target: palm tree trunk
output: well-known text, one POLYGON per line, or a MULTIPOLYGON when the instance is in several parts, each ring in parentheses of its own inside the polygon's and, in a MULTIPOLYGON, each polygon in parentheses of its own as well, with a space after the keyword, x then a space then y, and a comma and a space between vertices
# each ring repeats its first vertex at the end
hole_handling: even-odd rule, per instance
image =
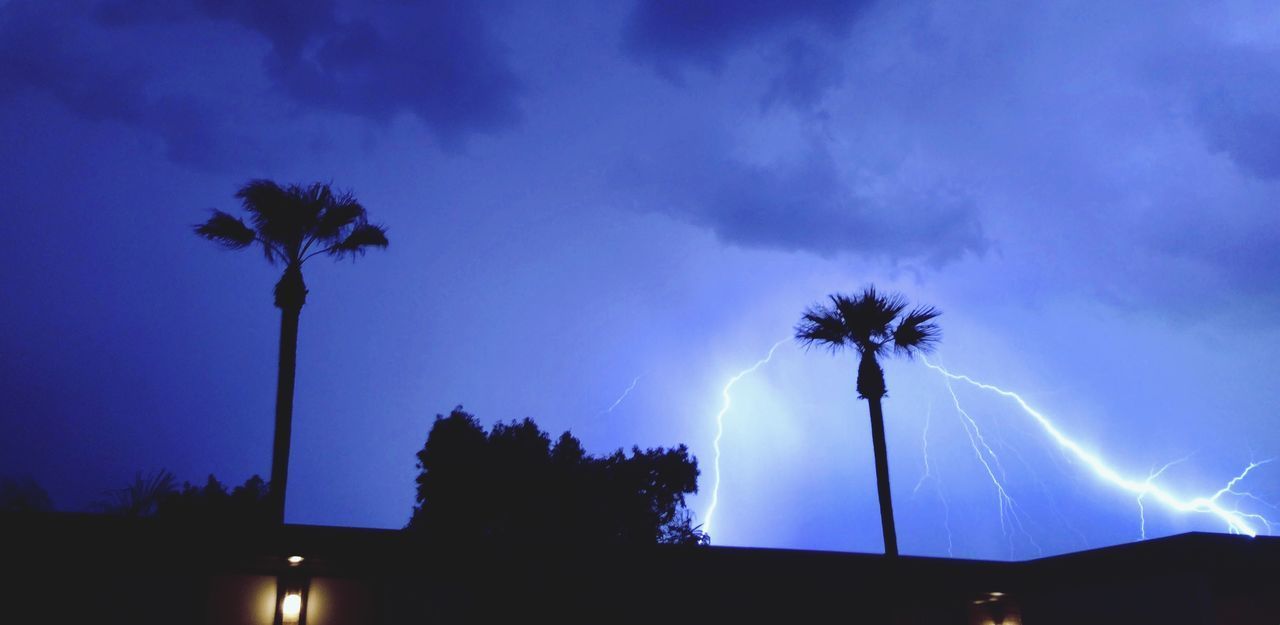
POLYGON ((274 290, 274 305, 281 309, 281 331, 278 362, 278 377, 271 477, 269 488, 271 511, 274 522, 283 524, 284 516, 295 382, 297 337, 300 312, 306 301, 307 290, 300 269, 300 263, 294 262, 288 266, 274 290))
POLYGON ((880 511, 885 553, 889 557, 898 557, 898 550, 891 497, 887 457, 887 448, 884 429, 881 397, 872 395, 866 398, 869 406, 880 511))
POLYGON ((278 364, 278 378, 272 463, 270 486, 270 495, 273 519, 276 523, 283 524, 290 444, 296 368, 296 355, 298 328, 301 307, 281 308, 281 329, 278 364))

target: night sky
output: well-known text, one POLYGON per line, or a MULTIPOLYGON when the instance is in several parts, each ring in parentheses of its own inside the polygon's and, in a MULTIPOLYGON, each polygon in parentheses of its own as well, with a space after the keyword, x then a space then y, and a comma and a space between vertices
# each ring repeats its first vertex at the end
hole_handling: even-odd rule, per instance
MULTIPOLYGON (((936 363, 1020 394, 1084 447, 1139 481, 1175 459, 1157 483, 1185 497, 1212 494, 1251 462, 1280 456, 1280 10, 1275 3, 977 3, 774 1, 500 2, 117 0, 85 2, 0 1, 0 286, 0 475, 34 477, 62 510, 82 510, 138 473, 164 468, 191 482, 269 474, 279 316, 270 292, 280 273, 255 252, 224 252, 190 232, 214 208, 237 212, 234 190, 252 177, 350 188, 392 243, 356 261, 307 263, 287 520, 302 523, 401 528, 412 510, 415 459, 435 415, 461 404, 485 423, 529 416, 555 435, 568 428, 592 451, 686 443, 700 460, 702 490, 689 505, 702 518, 713 476, 712 445, 723 384, 790 335, 805 306, 870 283, 944 310, 936 363)), ((1022 559, 1140 539, 1139 502, 1091 473, 1010 400, 961 384, 955 393, 1000 461, 996 472, 1016 505, 1004 511, 941 376, 917 360, 887 362, 886 422, 900 545, 905 554, 1022 559)), ((713 543, 877 552, 881 547, 866 403, 855 398, 856 357, 788 344, 735 386, 722 441, 722 482, 713 543)), ((1146 500, 1146 535, 1227 529, 1212 515, 1178 513, 1146 500)), ((1280 503, 1280 462, 1257 467, 1237 489, 1280 503)), ((1279 518, 1280 510, 1231 493, 1222 502, 1279 518)))

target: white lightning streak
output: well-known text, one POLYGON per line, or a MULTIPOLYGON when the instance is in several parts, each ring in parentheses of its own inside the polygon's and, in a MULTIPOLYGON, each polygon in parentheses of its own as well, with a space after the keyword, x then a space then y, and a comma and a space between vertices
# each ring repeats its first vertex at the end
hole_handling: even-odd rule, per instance
POLYGON ((928 447, 928 434, 931 420, 932 404, 927 404, 926 415, 922 435, 922 453, 924 464, 924 473, 918 481, 912 491, 912 497, 916 495, 921 487, 929 478, 933 477, 930 465, 928 447))
POLYGON ((1006 478, 1005 471, 993 449, 987 444, 976 422, 961 405, 949 378, 948 378, 945 382, 957 413, 962 417, 961 421, 976 456, 995 487, 997 495, 998 513, 1002 531, 1009 539, 1010 557, 1012 558, 1014 549, 1012 528, 1016 527, 1041 554, 1043 550, 1026 530, 1019 514, 1017 503, 1007 491, 1002 481, 1006 478), (988 455, 1002 475, 997 476, 992 468, 992 463, 987 460, 988 455))
MULTIPOLYGON (((1140 535, 1143 540, 1147 539, 1146 530, 1145 507, 1143 503, 1143 499, 1147 493, 1143 492, 1138 494, 1136 498, 1140 515, 1140 535)), ((1152 482, 1172 466, 1179 464, 1190 458, 1190 456, 1186 456, 1165 464, 1160 468, 1151 472, 1146 481, 1148 484, 1152 482)))
POLYGON ((941 478, 933 474, 929 459, 928 442, 928 436, 931 422, 932 404, 927 405, 925 422, 922 433, 922 449, 925 471, 913 489, 912 494, 913 499, 923 484, 928 480, 932 479, 936 495, 944 510, 943 526, 947 536, 948 556, 954 557, 953 538, 950 523, 950 511, 949 504, 944 494, 941 478))
POLYGON ((1063 514, 1053 493, 1039 476, 1032 464, 1028 463, 1017 447, 1008 445, 1002 437, 999 442, 1001 446, 1011 452, 1019 462, 1027 471, 1040 490, 1046 497, 1053 511, 1066 527, 1072 531, 1079 540, 1082 547, 1087 549, 1089 542, 1086 536, 1070 522, 1069 517, 1063 514))
POLYGON ((642 376, 636 376, 631 383, 613 403, 606 409, 599 414, 602 416, 611 413, 631 392, 636 386, 642 376))
POLYGON ((728 380, 722 389, 722 407, 716 416, 717 426, 717 432, 713 442, 713 456, 714 478, 710 502, 705 515, 703 531, 710 536, 715 511, 718 504, 718 498, 721 480, 720 460, 721 456, 721 442, 724 432, 724 418, 731 406, 731 398, 730 391, 737 382, 770 361, 778 348, 785 343, 789 342, 792 338, 788 337, 776 342, 769 350, 766 356, 750 367, 738 373, 728 380))
POLYGON ((1270 531, 1270 522, 1261 516, 1223 507, 1218 501, 1226 494, 1244 495, 1233 488, 1254 469, 1269 461, 1253 462, 1223 488, 1208 497, 1202 496, 1184 500, 1149 480, 1136 480, 1124 477, 1095 454, 1086 450, 1079 444, 1067 436, 1047 417, 1032 407, 1019 395, 992 385, 979 382, 967 376, 953 373, 924 359, 925 365, 943 375, 949 380, 963 381, 977 388, 992 392, 1015 401, 1025 413, 1032 417, 1054 441, 1067 450, 1076 458, 1085 463, 1095 475, 1116 486, 1137 496, 1150 497, 1167 507, 1177 511, 1211 514, 1224 522, 1229 533, 1257 536, 1258 532, 1252 522, 1259 522, 1270 531))

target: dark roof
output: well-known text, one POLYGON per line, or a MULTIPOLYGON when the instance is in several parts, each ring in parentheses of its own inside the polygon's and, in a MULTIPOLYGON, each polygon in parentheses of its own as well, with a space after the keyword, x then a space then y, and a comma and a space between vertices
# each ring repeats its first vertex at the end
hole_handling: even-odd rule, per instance
POLYGON ((572 604, 580 617, 629 604, 633 618, 662 616, 673 596, 684 602, 679 623, 757 617, 766 611, 801 620, 820 619, 831 610, 856 604, 864 610, 910 609, 922 617, 908 622, 957 622, 974 603, 994 592, 1004 593, 1044 623, 1096 621, 1102 605, 1121 622, 1212 622, 1233 605, 1261 606, 1280 584, 1280 538, 1194 533, 1020 562, 1003 562, 905 556, 893 560, 882 555, 758 548, 654 546, 630 549, 591 547, 466 548, 426 544, 407 531, 295 525, 272 527, 177 525, 153 520, 70 514, 0 517, 6 564, 11 570, 26 570, 31 593, 52 582, 97 588, 104 577, 117 580, 113 593, 130 592, 133 586, 159 584, 181 598, 181 580, 207 580, 216 575, 289 575, 288 555, 304 555, 306 575, 361 580, 381 587, 385 604, 429 595, 431 604, 449 603, 465 614, 491 604, 494 594, 536 606, 550 597, 572 604))

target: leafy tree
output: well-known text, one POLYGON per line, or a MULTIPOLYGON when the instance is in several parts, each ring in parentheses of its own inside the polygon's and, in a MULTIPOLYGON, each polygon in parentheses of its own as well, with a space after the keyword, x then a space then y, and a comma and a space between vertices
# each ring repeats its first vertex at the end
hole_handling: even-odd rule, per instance
POLYGON ((229 249, 245 249, 258 243, 270 264, 282 263, 285 272, 274 288, 275 306, 281 309, 281 325, 271 482, 271 496, 277 522, 283 523, 291 431, 299 317, 308 292, 300 269, 307 260, 322 255, 337 258, 361 256, 370 248, 385 248, 388 244, 384 227, 368 223, 366 210, 350 193, 333 191, 328 184, 294 185, 282 186, 272 181, 259 179, 248 182, 236 193, 251 221, 252 228, 239 218, 216 209, 208 221, 195 227, 196 234, 229 249))
POLYGON ((198 487, 186 482, 181 489, 174 489, 160 497, 155 516, 160 519, 192 523, 208 523, 220 525, 238 524, 243 525, 267 525, 274 522, 273 508, 268 485, 260 476, 254 475, 243 484, 230 490, 211 474, 203 487, 198 487))
POLYGON ((254 475, 243 484, 230 490, 211 474, 202 487, 186 482, 179 488, 173 474, 162 469, 145 475, 138 473, 133 482, 126 487, 108 492, 108 498, 95 504, 94 508, 106 514, 133 517, 153 517, 161 520, 191 523, 236 524, 264 525, 274 522, 274 510, 269 495, 269 486, 261 477, 254 475))
POLYGON ((54 510, 54 505, 48 494, 35 480, 28 476, 19 478, 9 477, 0 477, 0 512, 11 513, 46 513, 54 510))
POLYGON ((836 351, 846 348, 853 348, 860 356, 857 380, 857 390, 860 397, 866 399, 869 407, 883 535, 886 555, 897 556, 898 552, 893 516, 881 400, 887 393, 883 372, 877 359, 894 353, 911 357, 914 353, 930 351, 939 339, 939 327, 932 321, 942 313, 932 307, 922 305, 907 312, 907 302, 900 294, 879 294, 872 285, 852 297, 838 294, 829 296, 830 305, 815 305, 806 311, 796 329, 796 339, 807 345, 821 345, 836 351))
POLYGON ((706 544, 706 538, 691 522, 691 515, 685 506, 685 495, 696 492, 697 464, 684 445, 669 449, 633 449, 629 455, 620 450, 604 458, 587 455, 579 440, 566 431, 555 442, 530 419, 497 424, 488 432, 460 406, 447 416, 437 416, 423 449, 418 454, 417 501, 408 528, 432 539, 453 544, 601 544, 628 545, 661 543, 706 544))

